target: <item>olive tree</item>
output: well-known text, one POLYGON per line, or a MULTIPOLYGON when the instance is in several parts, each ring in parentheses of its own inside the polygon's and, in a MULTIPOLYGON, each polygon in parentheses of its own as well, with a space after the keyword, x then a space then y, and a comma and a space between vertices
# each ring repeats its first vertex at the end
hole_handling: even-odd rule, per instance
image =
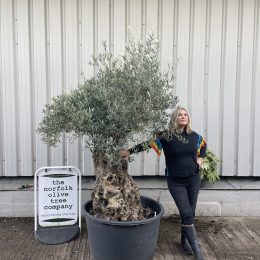
POLYGON ((125 54, 115 58, 108 52, 104 43, 104 51, 94 58, 92 64, 96 69, 96 75, 87 79, 75 89, 68 93, 64 93, 55 97, 44 107, 42 120, 37 130, 41 135, 43 141, 51 145, 55 145, 64 133, 69 134, 73 138, 80 138, 85 137, 85 147, 92 150, 96 177, 95 187, 92 194, 93 204, 93 214, 106 219, 123 221, 132 220, 139 220, 145 218, 147 210, 142 207, 138 188, 132 178, 127 172, 127 162, 121 157, 120 152, 124 149, 140 141, 140 137, 148 139, 152 137, 155 133, 165 128, 169 117, 168 111, 175 106, 177 99, 172 93, 173 76, 171 67, 165 72, 161 72, 159 60, 159 43, 155 36, 149 35, 145 42, 130 40, 126 47, 125 54))

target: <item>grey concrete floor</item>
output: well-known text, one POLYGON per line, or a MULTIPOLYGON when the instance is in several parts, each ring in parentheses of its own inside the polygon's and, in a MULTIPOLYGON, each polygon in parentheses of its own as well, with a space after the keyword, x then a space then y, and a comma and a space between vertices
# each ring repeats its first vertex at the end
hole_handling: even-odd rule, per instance
MULTIPOLYGON (((226 218, 220 217, 216 218, 208 217, 201 217, 196 219, 196 225, 199 238, 206 259, 255 260, 260 260, 260 218, 252 217, 226 218)), ((33 218, 0 218, 0 260, 16 260, 68 259, 91 259, 86 232, 86 226, 84 220, 82 223, 82 231, 81 236, 71 242, 58 245, 46 245, 39 242, 34 239, 34 229, 33 218)), ((185 256, 182 251, 179 244, 180 236, 180 227, 178 217, 165 218, 161 221, 159 237, 154 259, 155 260, 195 259, 191 256, 185 256)))

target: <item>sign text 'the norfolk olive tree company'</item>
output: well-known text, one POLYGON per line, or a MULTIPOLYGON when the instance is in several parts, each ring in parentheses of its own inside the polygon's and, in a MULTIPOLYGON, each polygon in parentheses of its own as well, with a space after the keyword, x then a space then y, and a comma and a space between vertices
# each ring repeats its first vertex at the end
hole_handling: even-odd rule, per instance
POLYGON ((44 226, 74 225, 77 221, 78 217, 78 190, 77 192, 78 184, 77 174, 76 176, 72 171, 71 174, 63 174, 57 170, 58 171, 42 172, 39 176, 39 199, 38 203, 39 213, 39 226, 44 226))

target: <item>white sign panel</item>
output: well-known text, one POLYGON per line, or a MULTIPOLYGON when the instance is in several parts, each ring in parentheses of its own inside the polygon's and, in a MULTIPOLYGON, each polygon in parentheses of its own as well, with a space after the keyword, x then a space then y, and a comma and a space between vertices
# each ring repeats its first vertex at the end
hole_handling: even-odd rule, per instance
POLYGON ((38 209, 39 225, 43 227, 52 226, 56 226, 73 225, 77 222, 78 218, 78 178, 77 173, 68 169, 51 169, 53 170, 44 171, 39 174, 38 183, 38 209))

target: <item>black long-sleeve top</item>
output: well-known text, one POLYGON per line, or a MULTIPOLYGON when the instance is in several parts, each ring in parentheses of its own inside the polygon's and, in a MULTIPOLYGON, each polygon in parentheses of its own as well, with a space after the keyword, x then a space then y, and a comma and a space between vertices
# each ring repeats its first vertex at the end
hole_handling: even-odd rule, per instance
POLYGON ((155 139, 139 144, 133 148, 129 149, 130 154, 137 153, 145 150, 149 148, 153 148, 159 156, 161 153, 161 149, 163 149, 165 157, 166 163, 166 167, 165 172, 166 176, 175 177, 185 177, 193 175, 198 174, 199 170, 199 166, 197 162, 197 158, 200 157, 204 158, 206 155, 206 143, 202 136, 193 131, 193 132, 189 134, 185 132, 178 134, 173 135, 167 138, 161 137, 160 136, 155 139))

